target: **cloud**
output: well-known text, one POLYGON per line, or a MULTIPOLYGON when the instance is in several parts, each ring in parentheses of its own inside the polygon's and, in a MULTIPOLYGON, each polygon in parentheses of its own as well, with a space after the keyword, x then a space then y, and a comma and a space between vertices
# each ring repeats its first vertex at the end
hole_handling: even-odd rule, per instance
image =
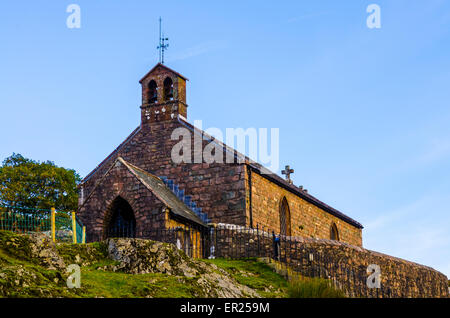
POLYGON ((443 252, 450 250, 450 219, 446 211, 441 210, 442 206, 446 206, 450 205, 450 197, 447 195, 426 195, 419 199, 396 209, 382 214, 371 222, 366 224, 364 236, 364 246, 369 249, 377 251, 435 268, 447 275, 450 275, 450 254, 443 252))
POLYGON ((450 155, 450 140, 434 140, 431 144, 427 151, 417 158, 416 162, 419 164, 429 164, 442 159, 450 155))
POLYGON ((401 220, 402 218, 407 216, 411 217, 413 215, 422 211, 426 210, 429 205, 434 199, 432 196, 426 196, 414 202, 410 203, 406 205, 390 211, 384 213, 378 216, 374 219, 370 221, 365 223, 365 229, 368 231, 376 230, 385 226, 401 220))
POLYGON ((224 41, 210 41, 208 42, 204 42, 176 53, 172 54, 168 54, 167 60, 172 62, 175 61, 183 60, 204 54, 209 52, 226 48, 229 45, 224 41))

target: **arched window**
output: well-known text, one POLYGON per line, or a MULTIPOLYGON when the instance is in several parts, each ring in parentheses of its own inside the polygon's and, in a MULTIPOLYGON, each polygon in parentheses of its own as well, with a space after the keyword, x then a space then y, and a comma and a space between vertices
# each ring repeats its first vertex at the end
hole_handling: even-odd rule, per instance
POLYGON ((157 85, 155 81, 153 80, 151 80, 148 86, 148 100, 149 104, 152 104, 157 102, 157 85))
POLYGON ((167 77, 164 81, 164 100, 167 101, 173 100, 173 83, 170 77, 167 77))
POLYGON ((282 235, 291 236, 291 222, 290 211, 288 203, 285 197, 282 198, 280 205, 280 213, 279 211, 280 217, 280 234, 282 235))
POLYGON ((339 233, 337 227, 335 223, 334 222, 331 226, 330 231, 330 239, 332 240, 339 241, 339 233))
POLYGON ((130 205, 127 201, 120 197, 117 197, 113 202, 105 215, 105 219, 104 223, 105 227, 105 237, 135 237, 136 233, 136 222, 132 207, 130 205))

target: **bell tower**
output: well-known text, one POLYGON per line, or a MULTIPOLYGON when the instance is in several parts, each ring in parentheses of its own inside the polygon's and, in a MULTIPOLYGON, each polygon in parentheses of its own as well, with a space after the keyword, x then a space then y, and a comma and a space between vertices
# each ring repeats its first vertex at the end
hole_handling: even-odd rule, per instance
POLYGON ((164 65, 159 63, 149 71, 140 81, 142 88, 141 124, 142 125, 150 123, 173 120, 179 115, 187 118, 186 89, 186 82, 188 79, 164 65))

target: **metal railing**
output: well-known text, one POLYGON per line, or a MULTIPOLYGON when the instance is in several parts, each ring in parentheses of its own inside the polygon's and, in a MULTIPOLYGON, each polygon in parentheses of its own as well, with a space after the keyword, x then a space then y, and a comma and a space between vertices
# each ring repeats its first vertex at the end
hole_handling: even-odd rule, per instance
POLYGON ((14 206, 0 205, 0 230, 5 230, 20 233, 30 233, 41 232, 51 237, 53 241, 80 243, 85 243, 85 228, 80 220, 76 217, 75 212, 57 211, 53 208, 49 209, 43 209, 14 206))

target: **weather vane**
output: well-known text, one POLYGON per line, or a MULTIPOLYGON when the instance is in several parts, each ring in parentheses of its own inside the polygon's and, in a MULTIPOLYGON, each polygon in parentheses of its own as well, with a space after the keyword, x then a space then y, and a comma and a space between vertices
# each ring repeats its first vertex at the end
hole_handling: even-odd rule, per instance
POLYGON ((159 41, 159 45, 157 48, 159 51, 159 62, 162 64, 164 64, 164 51, 169 47, 169 43, 166 44, 164 43, 170 39, 166 38, 165 38, 163 33, 162 32, 162 20, 160 16, 159 21, 159 32, 160 36, 159 41))

